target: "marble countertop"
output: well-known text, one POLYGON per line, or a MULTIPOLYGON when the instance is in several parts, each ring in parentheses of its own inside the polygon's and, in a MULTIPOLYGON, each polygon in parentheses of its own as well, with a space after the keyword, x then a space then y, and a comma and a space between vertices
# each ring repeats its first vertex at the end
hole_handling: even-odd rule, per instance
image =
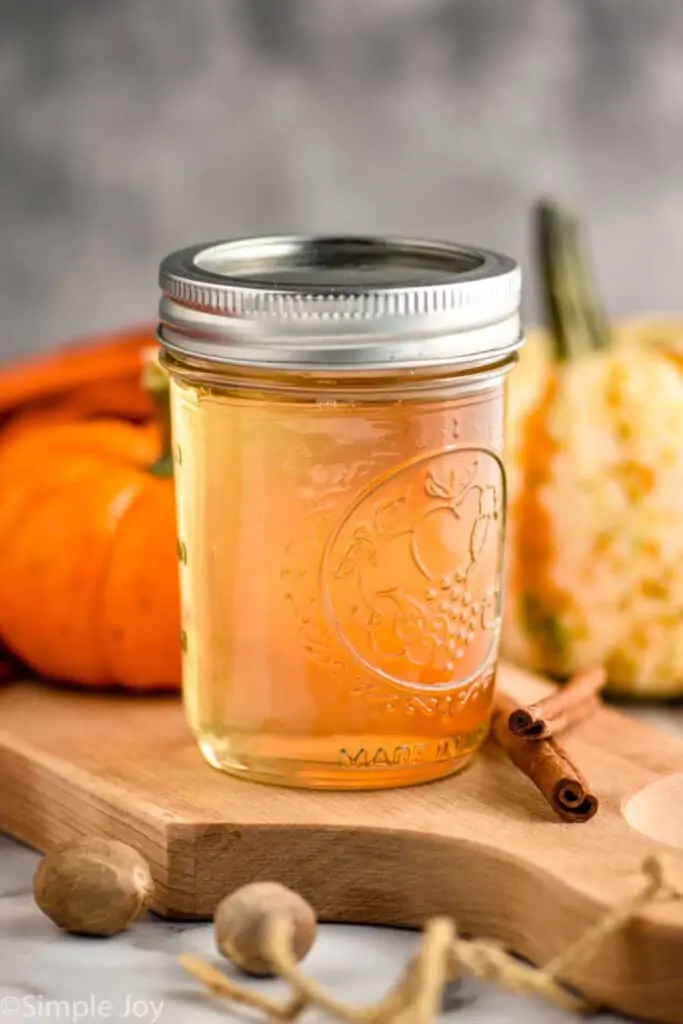
MULTIPOLYGON (((62 934, 35 908, 30 883, 39 855, 0 835, 0 1024, 32 1020, 92 1024, 105 1020, 147 1024, 209 1024, 213 1021, 245 1019, 206 993, 178 965, 177 956, 185 951, 217 963, 210 924, 169 923, 148 915, 127 932, 108 940, 90 940, 62 934)), ((378 998, 392 982, 418 941, 415 934, 391 929, 322 925, 319 938, 306 963, 307 971, 339 996, 358 1003, 378 998)), ((482 985, 467 977, 447 994, 443 1014, 461 1024, 558 1024, 576 1019, 540 1001, 515 997, 492 985, 482 985)), ((683 706, 665 710, 643 707, 628 710, 668 730, 683 734, 683 706)), ((275 995, 281 986, 275 981, 261 986, 275 995)), ((625 1020, 602 1014, 600 1024, 625 1020)))

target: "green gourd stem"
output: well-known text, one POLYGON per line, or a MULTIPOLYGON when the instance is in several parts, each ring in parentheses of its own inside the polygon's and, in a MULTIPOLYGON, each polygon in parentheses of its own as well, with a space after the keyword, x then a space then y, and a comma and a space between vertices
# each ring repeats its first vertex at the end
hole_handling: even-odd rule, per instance
POLYGON ((581 243, 579 222, 574 214, 555 202, 544 200, 536 204, 534 213, 535 243, 542 300, 551 332, 557 360, 568 360, 584 352, 606 348, 610 345, 609 329, 581 243))
POLYGON ((161 453, 150 468, 150 474, 167 479, 173 475, 172 439, 169 379, 167 374, 159 362, 156 353, 146 361, 142 377, 142 386, 150 396, 155 406, 158 420, 161 430, 161 453))

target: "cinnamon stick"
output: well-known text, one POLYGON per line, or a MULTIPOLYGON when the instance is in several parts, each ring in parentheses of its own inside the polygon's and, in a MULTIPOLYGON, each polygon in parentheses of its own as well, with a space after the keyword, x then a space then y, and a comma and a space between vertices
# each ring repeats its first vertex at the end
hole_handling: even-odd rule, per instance
POLYGON ((510 716, 516 707, 513 701, 504 695, 498 693, 491 728, 493 737, 512 762, 537 788, 561 820, 571 823, 580 823, 588 821, 598 812, 598 799, 591 793, 587 782, 554 737, 531 743, 525 738, 511 734, 508 724, 510 716))
POLYGON ((547 739, 569 729, 593 713, 599 707, 600 701, 599 694, 606 682, 606 674, 603 666, 596 666, 578 673, 562 687, 550 695, 528 706, 513 709, 508 718, 508 728, 513 735, 535 740, 547 739))

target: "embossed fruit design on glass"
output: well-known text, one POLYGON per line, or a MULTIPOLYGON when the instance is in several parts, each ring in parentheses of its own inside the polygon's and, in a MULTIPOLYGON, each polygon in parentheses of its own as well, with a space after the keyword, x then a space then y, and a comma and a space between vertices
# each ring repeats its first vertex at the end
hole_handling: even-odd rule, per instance
POLYGON ((389 788, 439 778, 464 766, 486 737, 492 704, 501 615, 501 575, 505 529, 505 475, 503 461, 504 383, 519 344, 519 271, 513 261, 486 251, 419 241, 294 238, 230 242, 176 252, 162 264, 161 339, 171 377, 183 624, 184 698, 188 722, 207 760, 216 767, 261 782, 322 788, 389 788))

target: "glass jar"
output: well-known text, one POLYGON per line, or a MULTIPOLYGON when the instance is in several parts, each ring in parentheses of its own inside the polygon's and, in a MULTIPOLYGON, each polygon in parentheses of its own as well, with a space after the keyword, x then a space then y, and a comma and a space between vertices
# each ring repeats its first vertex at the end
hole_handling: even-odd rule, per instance
POLYGON ((387 788, 435 779, 463 768, 488 734, 498 651, 505 516, 504 381, 520 343, 520 273, 514 261, 484 250, 430 242, 387 239, 278 237, 196 246, 171 255, 161 265, 160 337, 171 382, 183 628, 184 700, 188 722, 209 764, 247 779, 293 786, 342 789, 387 788))

